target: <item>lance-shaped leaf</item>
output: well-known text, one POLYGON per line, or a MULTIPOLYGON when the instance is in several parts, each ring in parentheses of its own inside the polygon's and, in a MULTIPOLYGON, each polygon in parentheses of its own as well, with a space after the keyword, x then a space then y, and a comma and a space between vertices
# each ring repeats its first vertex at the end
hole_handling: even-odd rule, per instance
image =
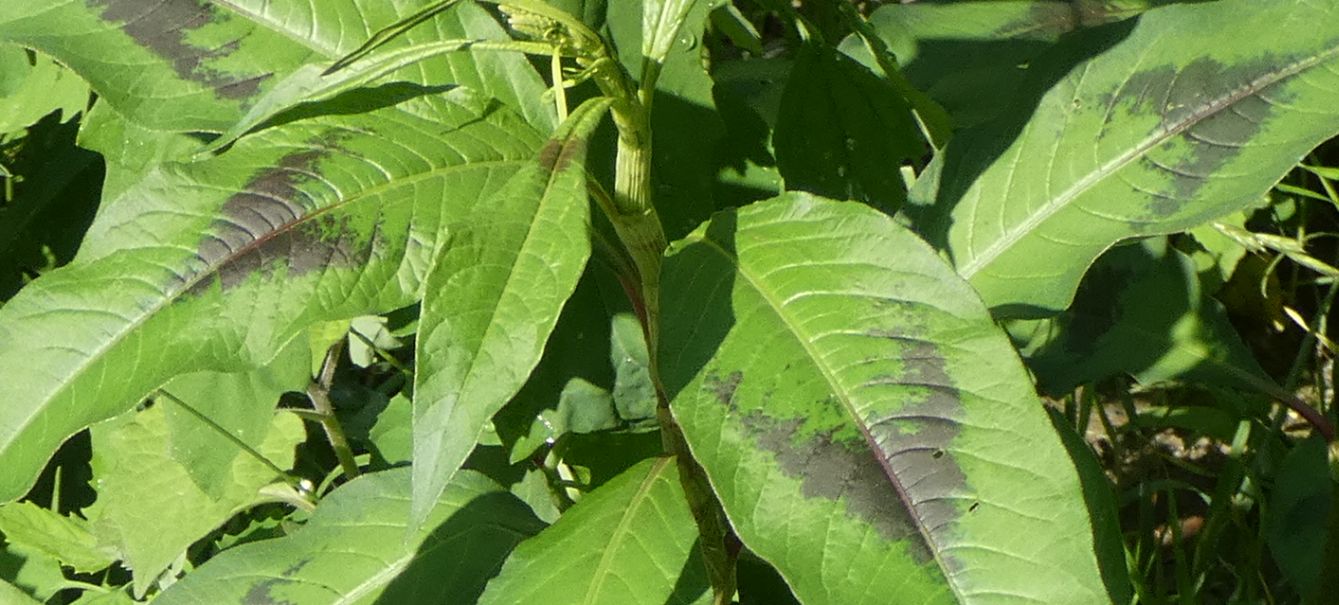
POLYGON ((447 226, 450 240, 428 274, 417 340, 414 400, 414 516, 420 520, 473 448, 491 418, 521 388, 540 357, 566 300, 572 295, 589 255, 589 206, 586 195, 586 138, 609 106, 610 99, 596 99, 578 108, 533 160, 522 166, 495 195, 468 211, 452 217, 447 226))
POLYGON ((473 603, 516 543, 538 532, 543 526, 524 505, 491 480, 473 471, 459 473, 433 508, 423 528, 406 536, 410 494, 410 470, 397 469, 359 477, 326 497, 306 525, 289 537, 241 546, 220 554, 154 599, 158 605, 207 605, 273 603, 408 604, 431 603, 473 603))
MULTIPOLYGON (((49 2, 0 2, 0 42, 12 42, 44 51, 85 78, 102 98, 134 122, 162 130, 221 131, 234 124, 259 97, 274 86, 280 78, 308 63, 329 63, 355 49, 376 31, 416 11, 424 2, 386 2, 378 0, 324 0, 318 4, 300 0, 231 0, 227 2, 200 0, 56 0, 49 2)), ((474 56, 463 54, 397 72, 396 79, 416 84, 460 84, 519 109, 531 121, 547 130, 552 124, 552 109, 539 98, 546 87, 521 55, 497 54, 474 56)), ((470 2, 461 5, 403 36, 396 44, 411 44, 443 39, 504 39, 505 33, 487 12, 470 2)))
POLYGON ((663 274, 661 376, 674 414, 742 541, 784 575, 800 600, 808 604, 909 603, 1099 603, 1106 600, 1086 512, 1077 475, 1049 422, 1014 351, 972 289, 925 243, 870 207, 792 194, 718 215, 668 251, 663 274))
POLYGON ((1339 0, 1286 0, 1275 2, 1229 1, 1165 7, 1124 23, 1088 31, 1058 46, 1029 67, 1030 79, 1005 118, 960 133, 918 182, 911 196, 925 207, 912 214, 918 230, 948 254, 996 313, 1036 316, 1066 307, 1088 264, 1119 239, 1178 231, 1252 203, 1314 146, 1339 131, 1339 0), (1073 56, 1092 57, 1075 64, 1073 56))
POLYGON ((541 139, 513 113, 460 89, 448 95, 417 100, 440 119, 428 121, 396 109, 296 122, 247 138, 221 157, 193 164, 164 164, 102 209, 72 264, 33 281, 0 310, 0 364, 30 369, 0 383, 0 502, 20 497, 62 440, 89 424, 119 414, 177 374, 204 370, 237 371, 265 364, 306 326, 322 321, 390 311, 417 301, 447 216, 461 215, 531 158, 541 139))
POLYGON ((662 457, 643 461, 585 497, 554 524, 518 548, 482 596, 480 605, 503 605, 544 602, 553 605, 686 605, 709 598, 703 564, 696 552, 696 526, 682 492, 675 459, 662 457))

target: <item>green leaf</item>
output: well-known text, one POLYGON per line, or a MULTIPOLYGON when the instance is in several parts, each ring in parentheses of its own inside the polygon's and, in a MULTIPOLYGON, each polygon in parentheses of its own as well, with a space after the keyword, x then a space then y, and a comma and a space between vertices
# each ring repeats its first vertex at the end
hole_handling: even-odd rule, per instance
POLYGON ((948 255, 998 315, 1037 317, 1067 307, 1083 272, 1100 253, 1120 239, 1179 231, 1252 204, 1314 146, 1339 131, 1339 110, 1333 102, 1333 91, 1339 84, 1339 3, 1296 0, 1263 3, 1246 0, 1165 7, 1117 26, 1093 30, 1061 44, 1030 66, 1027 89, 1004 118, 960 133, 917 182, 911 197, 924 207, 911 214, 918 230, 948 255), (1086 57, 1071 69, 1074 57, 1086 57))
POLYGON ((0 46, 0 137, 26 127, 55 110, 60 112, 62 121, 68 121, 87 108, 89 101, 89 90, 87 84, 76 75, 44 55, 35 55, 30 62, 29 51, 13 46, 0 46))
POLYGON ((166 590, 153 602, 157 605, 217 605, 265 602, 370 604, 473 603, 515 545, 543 527, 520 502, 486 477, 471 471, 460 472, 443 493, 422 528, 407 535, 411 492, 409 468, 367 474, 341 487, 325 498, 304 527, 289 537, 245 545, 226 551, 166 590))
POLYGON ((0 551, 0 580, 13 585, 40 600, 45 601, 58 592, 66 580, 58 560, 42 551, 20 545, 6 544, 0 551))
POLYGON ((322 117, 287 124, 244 139, 222 156, 191 164, 166 163, 101 210, 71 265, 37 278, 0 310, 0 367, 33 367, 0 383, 0 478, 0 502, 21 496, 59 443, 88 424, 120 414, 175 375, 197 371, 242 371, 265 364, 310 324, 396 310, 417 301, 448 216, 460 216, 532 157, 540 138, 512 113, 459 88, 447 94, 408 101, 440 117, 429 121, 395 108, 348 116, 322 117))
POLYGON ((148 129, 129 121, 116 112, 107 102, 98 101, 81 121, 78 139, 79 146, 96 152, 102 156, 106 167, 106 177, 102 184, 102 197, 105 206, 120 198, 125 191, 141 180, 157 165, 167 161, 184 159, 201 146, 201 140, 186 133, 148 129))
POLYGON ((532 161, 526 163, 487 201, 450 218, 450 243, 435 261, 427 278, 415 351, 414 426, 414 518, 420 521, 480 438, 493 415, 519 390, 539 359, 566 300, 572 295, 590 254, 589 219, 585 172, 586 138, 609 106, 609 99, 597 99, 578 108, 532 161))
MULTIPOLYGON (((146 410, 93 427, 93 469, 99 500, 87 511, 95 535, 103 545, 115 547, 133 573, 135 594, 141 595, 192 543, 211 532, 235 513, 266 500, 258 491, 281 477, 269 466, 246 455, 234 460, 229 473, 219 479, 223 483, 218 498, 201 490, 183 465, 174 460, 170 449, 167 422, 162 407, 171 403, 162 402, 146 410)), ((257 451, 280 468, 292 467, 295 446, 306 437, 300 420, 290 414, 270 415, 272 426, 257 451)))
POLYGON ((0 601, 9 605, 40 605, 41 602, 38 601, 25 592, 10 583, 0 580, 0 601))
POLYGON ((866 206, 794 194, 721 214, 668 251, 663 274, 661 376, 675 416, 744 544, 778 569, 804 603, 886 603, 890 595, 914 603, 989 603, 1004 597, 1039 603, 1097 603, 1106 600, 1078 478, 1011 346, 976 295, 929 247, 885 216, 866 206))
MULTIPOLYGON (((88 80, 100 96, 131 121, 158 130, 223 131, 238 121, 249 107, 283 77, 309 63, 327 63, 350 52, 374 32, 414 12, 422 2, 390 3, 373 0, 327 0, 318 6, 303 0, 235 0, 225 3, 198 0, 93 0, 44 3, 7 2, 0 6, 0 39, 44 51, 88 80)), ((463 54, 398 71, 396 78, 416 85, 456 84, 473 89, 521 111, 532 122, 546 130, 553 125, 552 109, 539 99, 546 86, 521 55, 502 54, 474 56, 463 54)), ((505 33, 487 12, 472 3, 464 3, 392 43, 408 45, 455 38, 502 39, 505 33)))
POLYGON ((696 527, 680 487, 677 467, 673 458, 658 458, 644 461, 583 498, 550 527, 518 547, 480 599, 480 605, 503 605, 544 602, 553 605, 648 605, 689 604, 708 599, 705 572, 696 547, 696 527))
POLYGON ((1236 332, 1221 304, 1203 293, 1192 260, 1167 245, 1166 238, 1152 238, 1144 242, 1115 248, 1103 255, 1086 276, 1073 305, 1058 317, 1009 328, 1013 331, 1033 331, 1034 341, 1021 350, 1041 389, 1053 396, 1071 392, 1076 386, 1126 372, 1146 384, 1180 380, 1266 392, 1279 390, 1273 383, 1236 332))
POLYGON ((89 530, 85 521, 76 517, 67 517, 29 502, 17 502, 0 506, 0 530, 7 542, 25 546, 27 550, 41 551, 72 567, 77 572, 90 573, 106 568, 118 559, 112 550, 97 544, 97 539, 89 530))
POLYGON ((407 463, 412 460, 412 427, 413 413, 412 402, 405 394, 398 394, 390 399, 386 407, 378 416, 376 422, 369 432, 369 440, 387 463, 394 464, 407 463))
POLYGON ((290 342, 269 365, 252 371, 237 373, 199 372, 176 377, 163 388, 166 392, 208 418, 213 424, 207 423, 173 401, 163 401, 173 460, 186 469, 198 487, 213 497, 219 497, 226 484, 225 479, 231 473, 234 460, 244 452, 219 429, 224 430, 248 446, 257 447, 263 442, 271 426, 273 412, 280 396, 287 391, 302 391, 310 381, 308 340, 300 337, 290 342))
POLYGON ((774 138, 776 160, 788 191, 805 191, 830 198, 857 200, 889 212, 896 212, 906 198, 906 186, 899 174, 899 163, 925 153, 907 102, 890 84, 851 59, 821 45, 811 44, 802 49, 792 68, 780 106, 774 138))

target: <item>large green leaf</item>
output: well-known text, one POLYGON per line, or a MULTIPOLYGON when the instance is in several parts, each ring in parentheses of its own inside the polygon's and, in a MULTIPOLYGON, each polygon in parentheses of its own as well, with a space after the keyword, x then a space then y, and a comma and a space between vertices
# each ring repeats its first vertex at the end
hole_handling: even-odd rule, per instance
POLYGON ((309 324, 389 311, 417 301, 448 216, 460 216, 520 167, 529 165, 541 138, 514 114, 461 88, 447 94, 410 101, 438 117, 430 121, 396 109, 294 122, 240 141, 229 153, 197 164, 164 164, 102 209, 72 264, 32 282, 0 310, 0 367, 32 368, 0 383, 0 489, 0 502, 21 496, 47 458, 66 437, 94 422, 117 415, 175 375, 199 370, 238 371, 265 364, 309 324))
POLYGON ((866 206, 792 194, 719 215, 667 252, 663 275, 661 376, 675 416, 744 544, 779 569, 804 603, 887 603, 892 594, 905 603, 1098 603, 1106 600, 1078 478, 1015 353, 977 296, 927 245, 885 216, 866 206))
POLYGON ((1061 44, 1031 65, 1025 90, 1002 118, 958 134, 917 183, 911 196, 924 206, 911 216, 919 231, 950 255, 960 274, 968 278, 992 308, 1007 315, 1041 315, 1066 307, 1085 269, 1101 252, 1122 238, 1178 231, 1252 204, 1304 154, 1339 130, 1339 106, 1333 102, 1339 86, 1339 2, 1292 0, 1265 3, 1248 0, 1226 0, 1212 3, 1163 7, 1129 23, 1093 30, 1061 44), (1075 57, 1090 57, 1072 67, 1075 57))
POLYGON ((522 387, 541 355, 563 307, 574 290, 590 254, 589 215, 585 173, 586 139, 610 104, 605 98, 582 105, 541 149, 537 158, 523 165, 490 199, 450 218, 446 226, 450 240, 428 274, 415 350, 414 427, 414 519, 422 519, 479 439, 494 414, 522 387))
POLYGON ((481 605, 505 605, 543 602, 552 605, 687 605, 707 596, 705 569, 697 553, 695 524, 680 487, 678 470, 672 457, 646 460, 586 496, 552 526, 519 546, 482 596, 481 605))
MULTIPOLYGON (((45 51, 89 81, 100 96, 133 121, 160 130, 224 130, 237 121, 251 104, 287 74, 308 63, 327 63, 352 51, 376 31, 415 12, 430 0, 391 3, 374 0, 325 0, 318 5, 302 0, 231 0, 227 3, 196 0, 55 0, 39 3, 12 1, 0 2, 0 39, 45 51)), ((533 123, 552 127, 552 109, 539 98, 545 86, 521 55, 496 54, 476 56, 463 54, 401 70, 393 79, 422 85, 455 84, 466 86, 520 110, 533 123)), ((472 3, 465 3, 401 37, 397 45, 456 38, 502 38, 503 31, 487 12, 472 3)))
POLYGON ((422 605, 473 602, 516 544, 537 532, 544 526, 517 500, 491 480, 471 470, 459 473, 442 495, 422 528, 407 535, 411 490, 409 469, 397 469, 359 477, 326 497, 303 529, 286 538, 244 545, 222 553, 154 599, 156 605, 211 605, 269 603, 312 603, 422 605))
MULTIPOLYGON (((92 428, 94 454, 92 461, 99 499, 86 512, 100 544, 114 548, 133 572, 135 593, 140 596, 188 547, 241 510, 267 500, 260 492, 261 488, 282 478, 275 469, 249 456, 238 457, 220 478, 216 496, 198 487, 186 468, 173 459, 169 442, 169 431, 163 407, 172 403, 163 401, 145 411, 120 417, 92 428)), ((271 429, 255 450, 280 469, 292 467, 295 446, 305 438, 302 422, 291 414, 267 415, 271 429)))

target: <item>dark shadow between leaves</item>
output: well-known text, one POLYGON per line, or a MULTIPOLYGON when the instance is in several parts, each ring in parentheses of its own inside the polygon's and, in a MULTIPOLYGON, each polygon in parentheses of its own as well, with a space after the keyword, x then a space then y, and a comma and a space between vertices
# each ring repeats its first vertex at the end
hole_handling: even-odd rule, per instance
POLYGON ((493 492, 476 497, 435 528, 420 545, 409 564, 386 587, 375 603, 379 605, 402 605, 408 603, 474 603, 482 593, 487 582, 498 573, 503 563, 517 544, 539 532, 544 526, 522 502, 509 493, 493 492))
POLYGON ((736 258, 737 215, 734 210, 715 213, 702 238, 713 243, 695 242, 681 247, 666 258, 662 276, 661 310, 663 318, 658 359, 661 366, 661 381, 667 398, 672 402, 714 356, 735 324, 732 302, 736 269, 735 262, 721 258, 722 252, 736 258))

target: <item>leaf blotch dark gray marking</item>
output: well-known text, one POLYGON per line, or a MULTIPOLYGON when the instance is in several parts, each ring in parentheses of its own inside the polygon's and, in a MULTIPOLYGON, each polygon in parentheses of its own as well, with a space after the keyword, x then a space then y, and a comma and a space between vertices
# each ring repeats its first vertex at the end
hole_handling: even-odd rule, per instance
MULTIPOLYGON (((1196 196, 1212 175, 1238 155, 1260 132, 1263 125, 1279 103, 1286 104, 1289 99, 1278 87, 1290 81, 1292 76, 1283 75, 1288 67, 1303 59, 1295 57, 1265 56, 1229 66, 1208 58, 1198 58, 1180 69, 1166 66, 1135 73, 1117 90, 1098 99, 1104 106, 1124 108, 1131 113, 1159 115, 1162 130, 1174 133, 1173 139, 1189 146, 1191 151, 1183 157, 1167 159, 1151 150, 1138 160, 1144 168, 1169 175, 1170 186, 1153 194, 1147 206, 1148 214, 1155 218, 1164 218, 1182 211, 1196 196)), ((1116 128, 1115 120, 1105 128, 1116 128)))
POLYGON ((202 0, 88 0, 89 6, 103 9, 100 15, 103 20, 120 24, 120 28, 139 45, 168 61, 175 73, 183 79, 200 83, 212 89, 218 97, 233 100, 250 98, 257 94, 259 83, 273 75, 269 73, 240 76, 236 74, 226 74, 206 66, 212 60, 230 55, 238 49, 238 42, 234 41, 212 49, 194 47, 187 42, 187 34, 222 18, 213 5, 202 0))
POLYGON ((572 139, 568 140, 550 139, 543 146, 538 157, 540 164, 547 172, 563 172, 575 162, 579 162, 584 156, 586 151, 586 142, 582 139, 572 139))
POLYGON ((204 266, 212 268, 215 278, 201 277, 190 291, 195 294, 209 290, 217 280, 224 292, 244 282, 253 274, 270 275, 282 266, 288 279, 335 265, 353 265, 371 252, 357 244, 347 225, 348 217, 322 213, 307 209, 300 201, 305 195, 299 188, 315 169, 316 162, 327 154, 326 147, 315 143, 316 149, 285 155, 276 166, 261 171, 222 205, 220 218, 213 221, 197 250, 197 256, 204 266))
POLYGON ((713 392, 717 401, 723 405, 728 407, 733 406, 733 401, 734 395, 742 380, 743 376, 742 372, 736 370, 732 372, 724 378, 714 374, 709 376, 705 379, 704 384, 707 388, 713 392))
POLYGON ((251 587, 244 595, 242 601, 243 605, 297 605, 287 600, 279 600, 272 596, 270 591, 274 587, 285 583, 277 579, 269 579, 260 582, 251 587))
MULTIPOLYGON (((894 388, 905 403, 882 416, 858 419, 864 430, 850 431, 841 427, 818 430, 811 428, 812 418, 775 418, 758 409, 741 415, 741 424, 760 449, 773 453, 781 472, 800 481, 805 498, 843 499, 849 515, 867 523, 888 541, 905 543, 911 556, 923 563, 934 560, 934 532, 947 530, 963 514, 969 492, 964 474, 952 456, 950 445, 959 433, 963 409, 960 393, 946 372, 946 362, 933 344, 891 330, 871 332, 897 341, 900 370, 865 383, 861 389, 894 388)), ((718 394, 735 394, 728 378, 707 383, 718 394)), ((941 553, 938 560, 952 571, 959 563, 951 556, 941 553)), ((820 406, 842 406, 840 402, 830 398, 820 406)), ((833 413, 844 417, 849 413, 842 408, 833 413)))

